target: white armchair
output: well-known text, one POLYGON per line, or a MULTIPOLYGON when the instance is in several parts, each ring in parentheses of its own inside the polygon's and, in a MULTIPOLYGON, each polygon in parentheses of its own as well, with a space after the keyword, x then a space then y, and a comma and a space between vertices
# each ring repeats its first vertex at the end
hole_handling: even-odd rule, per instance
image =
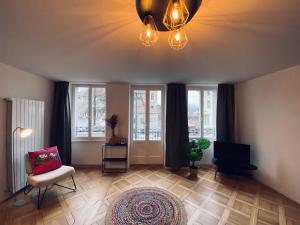
POLYGON ((26 171, 28 175, 27 179, 27 183, 25 188, 24 190, 24 194, 28 194, 33 188, 37 188, 39 189, 38 194, 38 198, 37 207, 39 210, 41 206, 45 195, 48 189, 48 186, 53 185, 54 185, 68 189, 74 191, 77 189, 75 181, 73 175, 75 174, 75 170, 73 167, 69 166, 64 166, 64 165, 59 168, 49 172, 37 175, 33 175, 31 165, 27 154, 26 159, 26 171), (61 185, 57 183, 65 179, 71 176, 73 183, 74 187, 72 188, 61 185), (43 192, 41 197, 41 188, 45 188, 43 192))

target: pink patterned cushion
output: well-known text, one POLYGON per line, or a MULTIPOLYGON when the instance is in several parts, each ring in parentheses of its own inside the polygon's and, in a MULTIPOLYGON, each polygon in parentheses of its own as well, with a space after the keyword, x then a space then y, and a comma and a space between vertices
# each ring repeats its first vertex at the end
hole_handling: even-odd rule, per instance
POLYGON ((56 169, 61 167, 62 165, 57 146, 53 146, 55 147, 51 147, 33 152, 29 152, 29 157, 32 167, 33 174, 36 175, 48 172, 56 169))

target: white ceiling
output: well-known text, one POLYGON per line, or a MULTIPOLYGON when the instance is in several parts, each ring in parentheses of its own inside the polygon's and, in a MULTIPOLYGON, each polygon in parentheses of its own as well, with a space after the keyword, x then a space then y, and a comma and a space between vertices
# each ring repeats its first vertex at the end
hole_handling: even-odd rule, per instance
POLYGON ((0 0, 0 61, 17 67, 27 71, 47 77, 54 80, 112 82, 153 83, 178 82, 200 83, 233 82, 247 79, 296 65, 300 63, 300 0, 204 0, 200 9, 186 29, 189 39, 189 45, 182 51, 175 51, 169 48, 166 33, 160 33, 159 42, 155 47, 149 48, 144 47, 138 40, 138 34, 141 27, 141 23, 136 13, 134 0, 30 0, 23 1, 17 0, 0 0))

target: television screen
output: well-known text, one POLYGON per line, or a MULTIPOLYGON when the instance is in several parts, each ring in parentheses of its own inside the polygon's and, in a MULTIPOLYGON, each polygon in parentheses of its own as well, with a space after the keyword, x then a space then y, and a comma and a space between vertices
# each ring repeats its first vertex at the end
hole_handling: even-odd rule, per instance
POLYGON ((243 165, 250 165, 250 145, 240 144, 221 142, 215 141, 214 144, 214 157, 220 162, 226 163, 227 164, 231 163, 243 165))

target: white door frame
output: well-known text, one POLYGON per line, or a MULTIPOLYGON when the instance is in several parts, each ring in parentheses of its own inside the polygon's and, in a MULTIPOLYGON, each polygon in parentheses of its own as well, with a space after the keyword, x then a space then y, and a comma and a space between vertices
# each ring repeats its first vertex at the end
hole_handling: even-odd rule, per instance
POLYGON ((166 99, 166 85, 131 85, 130 90, 130 147, 129 162, 133 161, 132 160, 132 152, 133 146, 134 148, 133 142, 155 142, 155 140, 151 141, 149 139, 149 92, 152 90, 160 90, 161 92, 161 140, 160 140, 162 147, 162 165, 165 165, 165 119, 166 113, 165 109, 166 99), (141 141, 138 140, 134 141, 133 138, 133 126, 132 121, 133 123, 134 101, 134 90, 145 90, 146 92, 146 115, 145 136, 145 140, 141 140, 141 141))

